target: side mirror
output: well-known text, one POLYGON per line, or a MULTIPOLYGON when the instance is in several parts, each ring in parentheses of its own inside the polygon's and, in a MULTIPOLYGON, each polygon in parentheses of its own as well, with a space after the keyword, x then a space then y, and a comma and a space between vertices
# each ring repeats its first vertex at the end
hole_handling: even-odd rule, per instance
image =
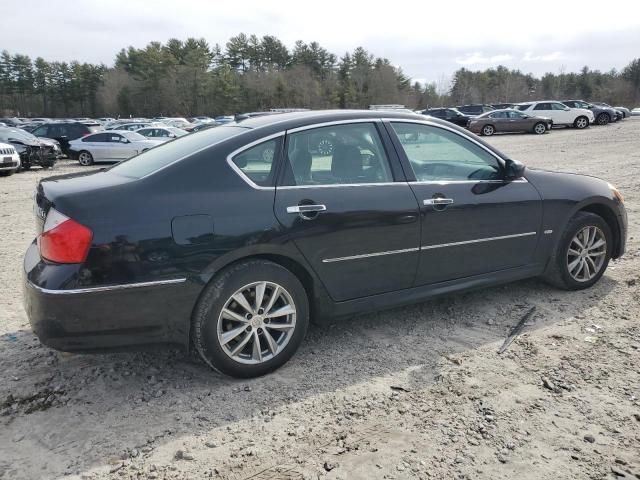
POLYGON ((507 159, 505 162, 505 180, 509 181, 518 179, 523 177, 526 168, 524 164, 515 160, 507 159))

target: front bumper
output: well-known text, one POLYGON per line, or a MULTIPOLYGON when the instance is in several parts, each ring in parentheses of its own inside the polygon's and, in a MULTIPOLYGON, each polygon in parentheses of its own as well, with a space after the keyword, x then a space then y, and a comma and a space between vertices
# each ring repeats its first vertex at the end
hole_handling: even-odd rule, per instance
POLYGON ((0 156, 0 171, 10 171, 19 169, 21 164, 20 157, 16 154, 11 155, 11 159, 8 163, 3 160, 7 157, 0 156))
POLYGON ((130 349, 149 344, 176 344, 188 347, 191 312, 202 286, 181 279, 110 286, 68 289, 64 285, 73 285, 78 277, 80 266, 52 264, 41 258, 36 244, 34 241, 25 253, 23 288, 24 307, 33 330, 43 344, 62 351, 108 351, 130 349))

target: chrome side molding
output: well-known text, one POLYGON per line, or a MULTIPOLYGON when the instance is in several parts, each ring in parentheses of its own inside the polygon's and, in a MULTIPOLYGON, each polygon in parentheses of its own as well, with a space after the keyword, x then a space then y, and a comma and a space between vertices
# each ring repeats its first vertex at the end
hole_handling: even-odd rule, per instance
POLYGON ((63 290, 55 290, 43 288, 36 285, 29 281, 27 282, 29 286, 45 294, 60 295, 67 295, 113 291, 165 285, 169 285, 183 283, 188 279, 185 278, 179 278, 175 279, 135 283, 104 286, 75 289, 63 290))

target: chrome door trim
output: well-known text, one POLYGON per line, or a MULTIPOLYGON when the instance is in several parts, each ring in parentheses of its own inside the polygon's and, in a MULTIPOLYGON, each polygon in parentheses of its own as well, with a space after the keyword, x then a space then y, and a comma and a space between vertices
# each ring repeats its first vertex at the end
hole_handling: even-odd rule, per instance
POLYGON ((489 237, 471 240, 433 245, 420 246, 420 250, 425 250, 441 248, 470 244, 492 241, 515 238, 528 236, 537 235, 537 232, 525 232, 527 233, 522 233, 493 237, 489 237))
POLYGON ((357 123, 365 123, 380 124, 382 119, 373 117, 371 118, 362 118, 342 120, 331 121, 319 123, 312 124, 293 128, 286 131, 287 135, 307 130, 326 127, 334 125, 350 124, 357 123))
POLYGON ((373 257, 389 255, 406 253, 419 251, 421 248, 416 247, 410 248, 397 250, 377 252, 373 253, 356 255, 341 257, 325 259, 322 260, 322 263, 332 263, 350 260, 354 260, 373 257))
POLYGON ((306 185, 297 185, 279 186, 275 187, 279 190, 284 189, 290 190, 291 189, 299 189, 322 188, 351 187, 371 187, 380 186, 407 185, 407 181, 400 181, 396 182, 367 183, 332 184, 306 185))
POLYGON ((60 295, 68 295, 100 292, 124 290, 147 287, 178 284, 186 282, 187 278, 178 278, 174 279, 124 284, 76 289, 62 290, 55 290, 43 288, 36 285, 29 281, 26 283, 31 287, 45 294, 60 295))
MULTIPOLYGON (((285 130, 271 135, 260 138, 235 150, 228 154, 226 160, 228 164, 240 177, 243 181, 256 190, 274 190, 275 186, 266 187, 257 185, 233 162, 233 158, 243 152, 255 146, 268 141, 285 135, 285 130)), ((278 160, 274 158, 274 163, 278 160)))
POLYGON ((502 183, 528 183, 528 180, 524 177, 518 179, 512 180, 448 180, 436 181, 438 180, 430 181, 408 181, 409 185, 439 185, 462 184, 468 184, 489 183, 493 184, 502 183))

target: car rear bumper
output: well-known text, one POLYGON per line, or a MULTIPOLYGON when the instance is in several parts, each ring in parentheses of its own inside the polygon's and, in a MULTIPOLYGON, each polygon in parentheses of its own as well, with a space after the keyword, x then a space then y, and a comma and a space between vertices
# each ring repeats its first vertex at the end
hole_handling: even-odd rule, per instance
POLYGON ((150 344, 170 344, 188 345, 191 312, 201 287, 183 278, 115 285, 68 289, 64 285, 73 283, 79 272, 79 265, 56 265, 42 259, 34 241, 25 254, 23 288, 24 307, 33 330, 44 345, 63 351, 95 351, 128 349, 150 344))

